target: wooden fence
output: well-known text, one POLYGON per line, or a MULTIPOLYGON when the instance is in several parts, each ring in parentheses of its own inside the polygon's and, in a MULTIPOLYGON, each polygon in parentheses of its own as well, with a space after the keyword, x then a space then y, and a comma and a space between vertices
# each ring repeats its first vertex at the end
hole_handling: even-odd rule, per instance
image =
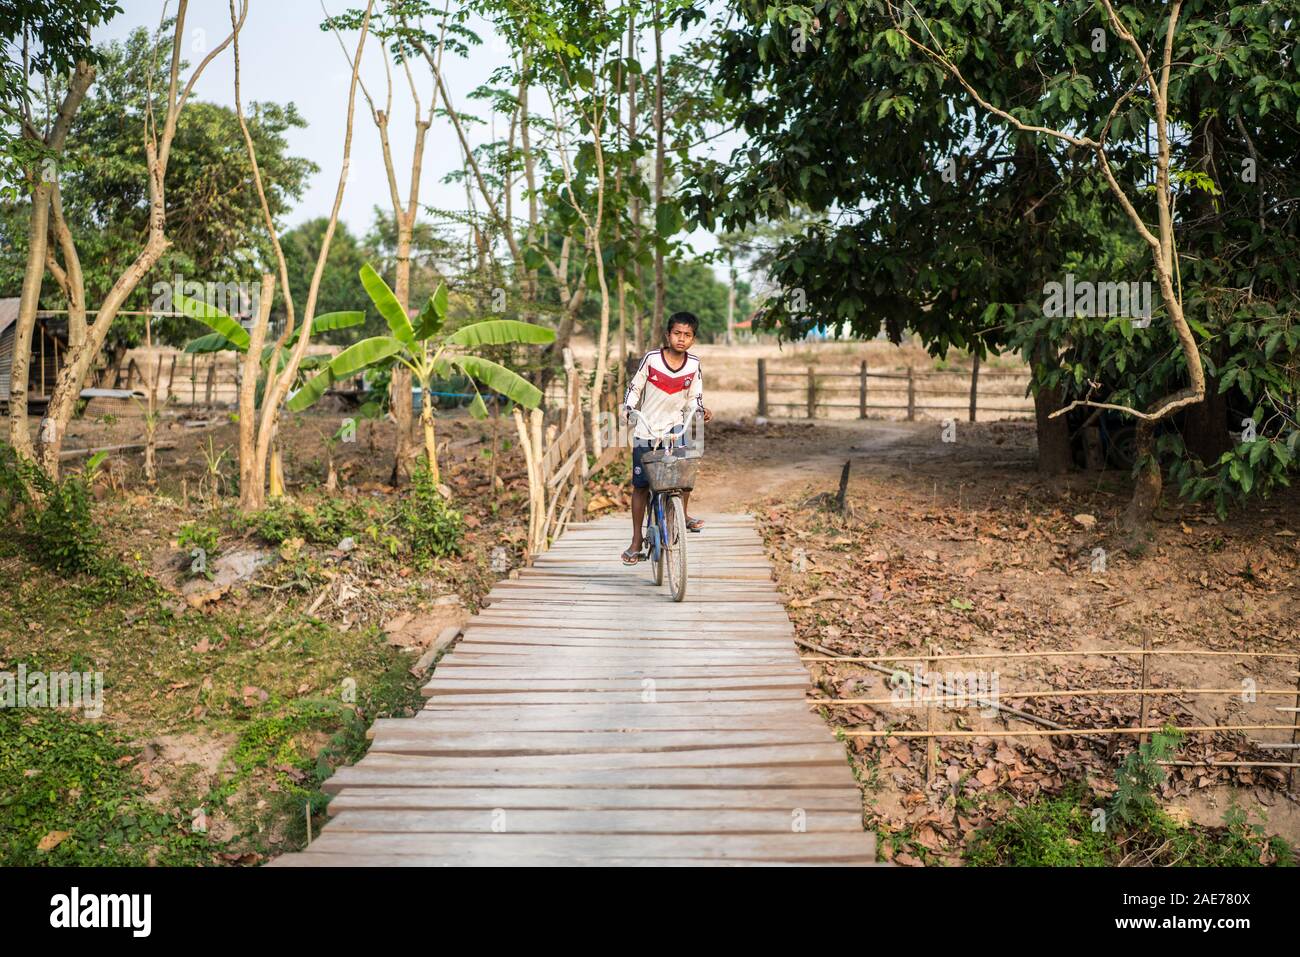
MULTIPOLYGON (((116 372, 110 367, 99 371, 95 383, 102 388, 148 391, 151 383, 156 384, 158 404, 201 407, 236 406, 241 372, 239 364, 241 356, 231 352, 210 353, 195 355, 164 347, 156 347, 152 350, 140 348, 130 350, 116 372)), ((339 347, 312 345, 308 354, 335 354, 339 347)))
POLYGON ((115 377, 108 368, 101 377, 101 386, 111 388, 147 390, 151 382, 157 384, 157 402, 193 406, 236 405, 238 398, 239 371, 236 357, 230 353, 212 353, 201 355, 188 355, 179 352, 150 354, 129 355, 115 377))
POLYGON ((902 412, 908 421, 915 421, 918 413, 943 412, 953 415, 965 410, 973 423, 979 412, 1033 416, 1033 399, 1026 394, 1029 378, 1028 371, 982 371, 977 358, 968 377, 965 371, 918 371, 909 367, 906 372, 871 371, 864 359, 857 370, 819 370, 811 365, 804 370, 772 370, 762 358, 757 360, 758 416, 769 416, 774 409, 802 409, 806 418, 815 418, 820 410, 855 410, 859 419, 866 419, 871 411, 902 412), (954 399, 958 402, 936 403, 935 399, 954 399), (790 386, 776 380, 795 380, 790 386))
MULTIPOLYGON (((529 487, 529 523, 526 560, 529 564, 557 538, 570 521, 586 521, 586 487, 593 476, 629 450, 625 447, 614 446, 604 449, 593 464, 588 465, 588 419, 582 404, 583 380, 575 367, 570 350, 565 349, 565 373, 557 402, 556 391, 548 388, 546 410, 534 409, 526 417, 518 406, 513 411, 520 443, 525 454, 529 487), (555 420, 545 425, 546 412, 555 420)), ((593 417, 609 411, 615 399, 607 389, 588 412, 593 417)))

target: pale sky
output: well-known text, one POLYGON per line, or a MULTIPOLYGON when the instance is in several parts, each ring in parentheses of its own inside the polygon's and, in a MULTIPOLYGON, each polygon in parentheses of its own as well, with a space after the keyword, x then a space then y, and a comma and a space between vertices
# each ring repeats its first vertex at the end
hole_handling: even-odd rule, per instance
MULTIPOLYGON (((286 218, 290 226, 330 212, 341 163, 350 68, 334 34, 321 31, 322 0, 252 0, 240 43, 242 94, 246 109, 251 101, 293 102, 309 125, 287 132, 290 154, 310 158, 320 166, 296 208, 286 218)), ((358 237, 369 228, 375 205, 392 211, 378 135, 363 97, 358 89, 350 172, 340 217, 358 237)), ((465 209, 464 186, 441 182, 448 171, 461 169, 460 149, 449 120, 436 118, 427 139, 421 187, 421 204, 447 209, 465 209)), ((482 102, 468 100, 469 91, 486 82, 494 68, 508 61, 507 48, 481 19, 469 25, 484 41, 465 59, 447 54, 443 66, 454 106, 483 115, 482 102)), ((184 55, 194 67, 230 30, 228 0, 191 0, 187 14, 184 55)), ((403 76, 395 74, 390 136, 404 200, 408 182, 413 130, 411 97, 403 76)), ((121 0, 125 12, 94 34, 95 40, 121 39, 138 26, 156 30, 163 6, 162 0, 121 0)), ((195 97, 233 107, 233 60, 228 47, 206 69, 195 88, 195 97)), ((369 42, 363 62, 363 79, 378 102, 385 94, 384 72, 377 45, 369 42)), ((432 81, 427 69, 414 74, 426 110, 432 81)), ((324 0, 324 9, 332 15, 362 4, 354 0, 324 0)), ((700 253, 715 246, 712 236, 699 232, 690 239, 700 253)), ((470 133, 472 141, 491 139, 490 128, 480 127, 470 133)), ((355 49, 356 33, 343 35, 350 52, 355 49)), ((669 41, 670 52, 679 44, 669 41)), ((167 5, 174 14, 176 2, 167 5)))

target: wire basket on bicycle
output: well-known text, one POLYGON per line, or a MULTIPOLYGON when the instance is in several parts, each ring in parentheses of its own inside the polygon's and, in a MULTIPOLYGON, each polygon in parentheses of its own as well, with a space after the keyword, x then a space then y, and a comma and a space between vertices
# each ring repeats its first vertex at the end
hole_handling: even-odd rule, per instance
POLYGON ((690 491, 694 487, 703 453, 703 431, 696 427, 693 440, 683 433, 687 423, 682 423, 672 432, 659 438, 657 447, 643 454, 640 461, 650 487, 656 493, 674 491, 690 491))

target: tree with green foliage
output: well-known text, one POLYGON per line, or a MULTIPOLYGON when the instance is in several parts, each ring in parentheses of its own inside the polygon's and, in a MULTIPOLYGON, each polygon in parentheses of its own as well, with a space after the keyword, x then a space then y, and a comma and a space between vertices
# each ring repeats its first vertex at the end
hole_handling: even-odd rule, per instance
POLYGON ((694 173, 688 208, 697 221, 739 228, 786 215, 797 203, 821 214, 821 220, 779 249, 771 275, 788 293, 767 304, 765 322, 792 337, 813 325, 846 323, 861 336, 912 329, 938 355, 951 346, 1021 350, 1032 364, 1042 466, 1055 471, 1070 462, 1065 414, 1071 405, 1112 407, 1137 421, 1141 448, 1131 522, 1139 526, 1160 496, 1156 434, 1187 494, 1210 494, 1174 434, 1193 428, 1220 367, 1234 364, 1233 346, 1251 370, 1264 370, 1272 421, 1266 450, 1235 451, 1218 465, 1230 480, 1255 464, 1284 479, 1294 438, 1294 377, 1288 355, 1295 309, 1294 224, 1289 216, 1297 89, 1286 78, 1298 18, 1263 7, 1225 9, 1208 1, 1114 11, 1108 3, 933 2, 914 4, 830 3, 819 9, 760 1, 740 4, 743 21, 722 36, 721 88, 740 105, 747 140, 728 165, 708 164, 694 173), (1155 276, 1158 300, 1149 329, 1122 316, 1043 315, 1046 286, 1076 267, 1096 272, 1077 278, 1103 282, 1155 276), (1254 320, 1267 316, 1268 339, 1251 342, 1251 311, 1237 310, 1236 332, 1217 332, 1208 304, 1230 300, 1233 289, 1248 289, 1254 320), (1226 257, 1237 267, 1218 293, 1200 285, 1203 265, 1226 257), (1262 170, 1258 188, 1234 175, 1251 156, 1262 170))

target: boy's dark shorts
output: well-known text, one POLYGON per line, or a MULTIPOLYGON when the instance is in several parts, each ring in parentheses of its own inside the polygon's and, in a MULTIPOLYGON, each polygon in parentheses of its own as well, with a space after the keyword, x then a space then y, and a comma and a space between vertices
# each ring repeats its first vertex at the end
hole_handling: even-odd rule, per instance
MULTIPOLYGON (((632 444, 632 475, 631 480, 633 488, 649 488, 649 482, 641 463, 641 459, 645 452, 652 450, 652 442, 648 440, 633 437, 632 444)), ((679 435, 686 429, 684 425, 673 429, 670 434, 679 435)))
POLYGON ((642 455, 651 448, 649 444, 634 438, 632 454, 632 484, 634 488, 649 488, 649 483, 641 464, 642 455))

